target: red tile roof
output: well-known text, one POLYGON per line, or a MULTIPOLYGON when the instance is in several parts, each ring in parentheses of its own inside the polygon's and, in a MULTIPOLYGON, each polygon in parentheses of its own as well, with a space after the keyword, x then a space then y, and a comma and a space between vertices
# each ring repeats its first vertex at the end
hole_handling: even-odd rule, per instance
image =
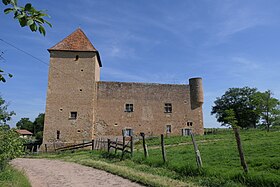
POLYGON ((65 38, 54 46, 47 50, 50 50, 48 51, 54 50, 73 51, 97 51, 84 33, 79 27, 78 29, 65 38))
POLYGON ((92 44, 87 37, 83 31, 79 28, 78 29, 65 38, 61 41, 49 49, 47 50, 50 51, 71 51, 90 52, 96 52, 98 60, 99 66, 102 67, 102 65, 99 53, 92 44))
POLYGON ((22 135, 32 135, 34 134, 29 131, 24 129, 20 129, 22 130, 16 130, 16 132, 22 135))

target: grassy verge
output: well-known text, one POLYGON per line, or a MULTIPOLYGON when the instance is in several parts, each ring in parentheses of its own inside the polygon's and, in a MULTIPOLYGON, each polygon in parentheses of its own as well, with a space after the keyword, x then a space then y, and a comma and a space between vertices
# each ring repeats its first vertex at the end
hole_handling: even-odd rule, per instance
POLYGON ((163 163, 161 156, 160 141, 157 137, 147 141, 149 149, 149 157, 145 160, 141 146, 141 142, 135 146, 135 150, 134 157, 120 161, 120 155, 116 154, 97 151, 81 151, 73 153, 67 153, 40 155, 39 157, 51 158, 74 162, 105 170, 143 184, 151 186, 184 186, 191 185, 214 186, 252 186, 256 187, 269 186, 280 186, 280 138, 280 131, 269 132, 257 130, 240 131, 246 160, 249 168, 249 174, 244 174, 240 165, 234 134, 230 131, 223 131, 217 134, 196 137, 202 158, 203 164, 203 170, 198 170, 196 166, 195 156, 190 137, 170 137, 165 139, 166 146, 167 163, 163 163))
POLYGON ((0 186, 3 187, 31 187, 31 186, 27 178, 24 174, 24 173, 13 168, 12 166, 8 165, 4 170, 0 172, 0 186))

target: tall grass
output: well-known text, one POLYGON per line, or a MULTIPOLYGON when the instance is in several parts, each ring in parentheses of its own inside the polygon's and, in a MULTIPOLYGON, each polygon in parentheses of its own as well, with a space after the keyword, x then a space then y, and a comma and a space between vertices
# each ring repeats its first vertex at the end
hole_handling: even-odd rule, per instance
POLYGON ((9 165, 6 166, 3 171, 0 172, 0 186, 3 187, 31 187, 31 186, 27 178, 24 174, 24 173, 15 169, 9 165))

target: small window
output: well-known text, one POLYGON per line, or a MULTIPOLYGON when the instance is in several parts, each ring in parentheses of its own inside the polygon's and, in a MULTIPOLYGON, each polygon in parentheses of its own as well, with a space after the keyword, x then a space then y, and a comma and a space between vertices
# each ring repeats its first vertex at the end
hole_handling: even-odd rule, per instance
POLYGON ((190 136, 191 134, 191 129, 185 128, 186 129, 182 129, 182 136, 190 136))
POLYGON ((70 112, 70 119, 74 120, 77 119, 77 112, 70 112))
POLYGON ((167 134, 171 133, 171 125, 166 125, 166 133, 169 133, 167 134))
POLYGON ((123 129, 123 136, 128 137, 129 136, 133 136, 133 129, 129 128, 125 128, 127 129, 123 129))
POLYGON ((76 61, 78 61, 79 57, 79 55, 76 55, 75 60, 76 61))
POLYGON ((170 103, 165 103, 164 109, 165 113, 172 113, 172 104, 170 103))
POLYGON ((61 131, 57 130, 57 140, 61 139, 60 138, 60 132, 61 131))
POLYGON ((125 112, 133 112, 133 104, 126 104, 125 107, 125 112))
POLYGON ((192 126, 193 124, 193 122, 187 122, 187 126, 192 126))

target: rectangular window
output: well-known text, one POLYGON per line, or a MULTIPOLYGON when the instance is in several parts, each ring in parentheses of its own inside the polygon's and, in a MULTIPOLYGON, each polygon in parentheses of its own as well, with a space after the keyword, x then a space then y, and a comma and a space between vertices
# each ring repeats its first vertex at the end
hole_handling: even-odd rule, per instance
POLYGON ((165 113, 172 113, 172 104, 170 103, 165 103, 164 109, 165 113))
POLYGON ((166 133, 171 133, 171 125, 166 125, 166 133))
POLYGON ((193 124, 193 122, 187 122, 187 126, 192 126, 193 124))
POLYGON ((182 129, 182 136, 187 136, 191 135, 191 129, 185 128, 186 129, 182 129))
POLYGON ((57 140, 61 139, 60 138, 60 132, 61 131, 57 130, 57 140))
POLYGON ((133 104, 125 104, 125 112, 133 112, 133 104))
POLYGON ((133 134, 133 130, 130 128, 125 128, 127 129, 123 129, 123 136, 127 137, 128 136, 132 136, 133 134))
POLYGON ((77 112, 70 112, 70 119, 72 120, 76 120, 77 118, 77 112))

